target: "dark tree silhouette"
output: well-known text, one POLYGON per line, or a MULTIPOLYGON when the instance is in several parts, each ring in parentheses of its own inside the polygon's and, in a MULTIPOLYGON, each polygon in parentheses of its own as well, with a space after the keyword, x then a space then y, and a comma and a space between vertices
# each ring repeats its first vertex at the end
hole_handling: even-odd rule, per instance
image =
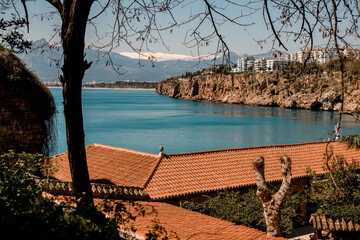
MULTIPOLYGON (((104 44, 100 48, 106 47, 109 52, 122 41, 126 43, 139 53, 148 49, 147 44, 156 41, 163 41, 160 32, 176 26, 183 25, 193 22, 197 22, 197 27, 191 31, 190 36, 197 46, 217 37, 219 41, 216 53, 223 53, 228 62, 229 50, 219 30, 219 23, 213 16, 220 16, 226 20, 242 26, 248 24, 241 24, 238 19, 242 16, 230 17, 222 13, 223 8, 204 0, 205 10, 192 14, 185 20, 177 21, 171 11, 186 1, 176 0, 127 1, 121 1, 109 0, 105 1, 85 0, 44 0, 52 6, 60 16, 61 22, 60 37, 63 50, 63 63, 60 79, 63 87, 64 109, 67 139, 68 155, 75 196, 78 201, 79 205, 93 205, 93 200, 86 158, 81 95, 82 83, 85 71, 91 66, 91 62, 87 62, 84 55, 86 26, 90 24, 97 30, 94 20, 104 12, 109 11, 114 15, 114 20, 112 31, 104 36, 109 38, 109 43, 104 44), (213 25, 213 31, 204 35, 199 31, 208 20, 213 25), (98 3, 101 7, 101 12, 89 18, 90 11, 94 3, 98 3), (158 14, 165 14, 170 21, 167 25, 159 24, 158 14), (136 49, 129 38, 135 36, 141 44, 136 49), (153 32, 157 32, 159 37, 154 37, 153 32)), ((26 0, 22 0, 26 15, 24 23, 28 23, 26 0)), ((4 0, 11 3, 15 6, 14 0, 4 0)), ((230 3, 245 8, 245 5, 230 3)), ((111 59, 109 54, 109 62, 114 66, 111 59)))

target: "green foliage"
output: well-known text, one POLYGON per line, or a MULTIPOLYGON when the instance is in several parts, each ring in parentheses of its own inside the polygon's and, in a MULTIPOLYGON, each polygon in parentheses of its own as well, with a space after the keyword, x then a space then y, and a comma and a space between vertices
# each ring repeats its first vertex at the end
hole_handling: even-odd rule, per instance
POLYGON ((324 213, 335 219, 341 217, 347 219, 351 219, 360 223, 360 180, 359 163, 354 160, 350 161, 346 161, 342 156, 334 156, 329 159, 329 164, 331 175, 329 171, 323 176, 312 175, 310 191, 310 201, 318 206, 318 213, 324 213))
POLYGON ((65 203, 57 204, 48 198, 44 198, 42 194, 46 187, 46 184, 40 184, 48 181, 47 174, 49 169, 45 169, 43 160, 37 155, 23 153, 19 154, 10 152, 0 155, 0 231, 5 232, 13 239, 27 238, 34 239, 119 239, 117 226, 106 220, 102 214, 94 209, 89 209, 86 215, 77 213, 76 209, 65 203))
POLYGON ((336 59, 332 60, 324 64, 324 69, 329 70, 336 71, 340 71, 341 69, 341 64, 339 59, 336 59))
MULTIPOLYGON (((266 224, 264 216, 262 204, 256 194, 256 191, 253 189, 246 193, 231 191, 226 190, 218 193, 216 197, 210 197, 205 201, 201 203, 187 202, 182 203, 184 208, 202 213, 211 216, 235 223, 236 224, 243 225, 265 231, 266 229, 266 224)), ((300 204, 301 196, 300 192, 295 194, 289 194, 289 195, 283 204, 281 210, 281 220, 280 225, 283 234, 288 234, 292 232, 294 225, 301 222, 300 211, 300 204)))
POLYGON ((0 41, 13 50, 18 51, 16 52, 20 53, 25 51, 31 47, 31 43, 27 41, 23 38, 23 35, 20 30, 21 28, 25 27, 27 21, 23 18, 19 18, 14 14, 12 14, 10 20, 7 20, 3 18, 0 19, 0 41))
MULTIPOLYGON (((52 173, 53 168, 48 168, 51 164, 45 165, 43 160, 40 155, 30 154, 25 153, 17 154, 13 152, 0 154, 0 232, 6 232, 11 239, 51 239, 58 240, 77 239, 81 240, 102 239, 110 240, 115 239, 123 239, 119 236, 118 227, 120 225, 127 230, 135 232, 133 224, 138 217, 153 214, 155 210, 149 211, 140 204, 133 202, 129 202, 104 200, 97 204, 96 208, 92 207, 80 211, 74 207, 75 205, 74 198, 70 197, 61 196, 61 202, 57 201, 49 196, 44 198, 43 194, 48 188, 49 179, 48 174, 52 173)), ((171 231, 168 233, 164 227, 160 225, 159 221, 154 221, 154 225, 150 228, 146 239, 177 239, 177 234, 171 231)))
POLYGON ((354 75, 355 75, 359 76, 360 74, 360 67, 359 69, 360 63, 360 58, 347 58, 346 60, 345 67, 348 72, 354 75))
POLYGON ((321 72, 321 68, 318 64, 311 62, 313 63, 306 63, 305 65, 301 63, 297 62, 285 66, 282 74, 287 78, 291 77, 291 76, 295 77, 300 74, 316 74, 321 72))
POLYGON ((333 219, 340 219, 344 218, 346 221, 351 220, 355 222, 360 223, 360 206, 351 204, 349 205, 345 205, 333 206, 330 208, 325 210, 323 209, 319 209, 318 212, 321 213, 325 214, 329 216, 333 219))
POLYGON ((218 74, 229 74, 231 71, 231 67, 228 66, 228 65, 222 64, 220 64, 216 66, 213 68, 208 69, 211 70, 213 73, 218 74))
POLYGON ((342 137, 339 141, 341 143, 347 143, 349 146, 349 148, 353 148, 360 149, 360 135, 350 135, 342 137))
POLYGON ((282 205, 281 210, 281 216, 280 227, 283 234, 289 234, 293 232, 294 227, 299 226, 304 224, 300 211, 301 205, 302 194, 298 193, 290 192, 290 193, 285 200, 282 205))

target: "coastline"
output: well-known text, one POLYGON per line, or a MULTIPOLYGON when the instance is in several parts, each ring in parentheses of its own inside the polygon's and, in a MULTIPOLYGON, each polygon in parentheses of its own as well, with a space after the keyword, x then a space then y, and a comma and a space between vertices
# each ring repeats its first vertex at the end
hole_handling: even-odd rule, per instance
MULTIPOLYGON (((153 88, 109 88, 103 87, 105 88, 99 87, 82 87, 82 89, 89 89, 102 90, 100 89, 109 90, 135 90, 150 91, 154 91, 157 89, 153 88)), ((53 86, 46 86, 49 88, 61 88, 63 87, 53 86)))
MULTIPOLYGON (((341 107, 341 98, 339 82, 339 74, 335 73, 310 74, 293 79, 286 75, 256 73, 258 74, 226 74, 228 75, 217 74, 197 76, 192 79, 185 80, 171 79, 160 82, 156 90, 157 93, 174 98, 218 103, 235 104, 242 104, 252 106, 264 106, 279 107, 295 109, 303 109, 333 111, 338 111, 341 107)), ((350 83, 346 83, 347 93, 343 106, 343 111, 357 112, 360 106, 359 102, 356 100, 360 98, 359 79, 355 79, 350 83)))

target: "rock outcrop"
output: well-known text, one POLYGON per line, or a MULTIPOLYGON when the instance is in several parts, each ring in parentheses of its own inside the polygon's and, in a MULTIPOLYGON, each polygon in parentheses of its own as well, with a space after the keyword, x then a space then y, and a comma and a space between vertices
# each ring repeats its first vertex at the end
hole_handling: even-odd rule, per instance
MULTIPOLYGON (((339 110, 340 106, 341 92, 341 85, 339 73, 326 73, 302 76, 297 78, 290 78, 277 73, 259 73, 257 74, 231 74, 225 75, 217 74, 196 76, 191 79, 185 80, 171 79, 159 83, 156 90, 157 93, 168 95, 173 98, 179 98, 193 100, 238 104, 262 106, 277 106, 289 108, 315 109, 328 110, 339 110)), ((360 80, 352 77, 352 81, 346 81, 345 100, 344 110, 353 111, 360 109, 360 80)))

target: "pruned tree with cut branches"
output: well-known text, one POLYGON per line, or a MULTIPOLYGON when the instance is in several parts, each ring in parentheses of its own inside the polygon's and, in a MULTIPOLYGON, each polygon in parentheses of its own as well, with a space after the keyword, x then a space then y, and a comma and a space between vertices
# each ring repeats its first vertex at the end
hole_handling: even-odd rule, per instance
POLYGON ((257 194, 261 201, 263 206, 265 219, 267 228, 267 233, 268 235, 277 237, 281 236, 280 223, 280 208, 286 197, 290 191, 292 178, 291 171, 291 160, 288 156, 284 156, 280 158, 282 173, 282 181, 281 185, 279 189, 276 193, 272 195, 268 186, 265 179, 265 161, 263 157, 257 158, 253 163, 256 174, 257 182, 257 194))

